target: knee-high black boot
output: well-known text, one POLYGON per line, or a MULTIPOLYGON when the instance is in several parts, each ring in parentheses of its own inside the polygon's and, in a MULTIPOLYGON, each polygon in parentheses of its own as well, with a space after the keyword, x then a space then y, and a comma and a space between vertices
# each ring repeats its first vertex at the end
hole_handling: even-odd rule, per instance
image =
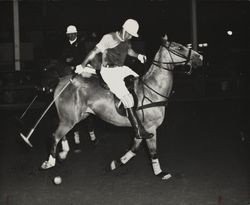
POLYGON ((133 127, 136 134, 136 138, 141 139, 149 139, 153 137, 153 134, 152 133, 148 133, 143 126, 138 117, 135 110, 132 108, 127 108, 128 118, 129 119, 132 126, 133 127))

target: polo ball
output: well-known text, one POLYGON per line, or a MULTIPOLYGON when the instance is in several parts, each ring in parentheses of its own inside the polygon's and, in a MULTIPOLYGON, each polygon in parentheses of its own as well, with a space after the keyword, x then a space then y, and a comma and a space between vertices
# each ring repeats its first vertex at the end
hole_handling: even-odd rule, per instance
POLYGON ((54 184, 58 185, 62 183, 62 178, 60 176, 56 176, 54 179, 54 184))

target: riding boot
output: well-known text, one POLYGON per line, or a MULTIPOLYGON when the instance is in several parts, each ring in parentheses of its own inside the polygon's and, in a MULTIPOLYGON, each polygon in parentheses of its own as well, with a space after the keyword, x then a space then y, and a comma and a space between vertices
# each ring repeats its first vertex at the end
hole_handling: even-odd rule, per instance
POLYGON ((136 138, 139 139, 149 139, 153 137, 153 134, 152 133, 148 133, 143 126, 138 117, 135 110, 132 108, 127 108, 128 118, 129 119, 132 126, 133 127, 136 134, 136 138))

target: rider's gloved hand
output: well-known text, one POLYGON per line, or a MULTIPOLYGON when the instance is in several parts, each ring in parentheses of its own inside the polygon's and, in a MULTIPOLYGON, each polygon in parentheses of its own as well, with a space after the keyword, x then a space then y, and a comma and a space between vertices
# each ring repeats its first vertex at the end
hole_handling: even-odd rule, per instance
POLYGON ((147 61, 147 57, 145 55, 139 54, 138 53, 138 58, 137 56, 138 60, 142 63, 145 63, 147 61))
POLYGON ((75 71, 75 73, 80 74, 84 71, 84 69, 81 64, 79 65, 77 65, 75 71))

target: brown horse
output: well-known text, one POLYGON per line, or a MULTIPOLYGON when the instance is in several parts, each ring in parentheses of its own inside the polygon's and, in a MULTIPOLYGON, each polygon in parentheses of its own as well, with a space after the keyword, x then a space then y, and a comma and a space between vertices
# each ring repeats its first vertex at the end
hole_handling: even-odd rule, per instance
MULTIPOLYGON (((144 126, 147 131, 154 134, 154 138, 146 139, 146 143, 148 147, 151 159, 153 171, 156 176, 160 176, 163 180, 171 177, 170 173, 162 171, 157 154, 157 135, 156 130, 163 122, 165 114, 166 105, 172 89, 173 81, 173 73, 175 65, 189 65, 191 70, 192 67, 200 66, 202 63, 202 57, 199 53, 180 44, 174 42, 168 41, 167 36, 165 36, 162 44, 156 54, 154 60, 147 73, 139 79, 134 80, 134 89, 138 99, 138 105, 137 112, 144 126)), ((56 105, 60 122, 58 127, 53 136, 53 145, 50 152, 49 159, 42 164, 41 169, 47 169, 55 166, 56 149, 58 143, 62 138, 75 124, 84 119, 91 113, 96 115, 103 120, 117 126, 130 127, 131 125, 127 117, 122 115, 117 112, 114 95, 108 90, 99 85, 99 81, 96 76, 88 77, 83 77, 79 75, 71 80, 72 82, 56 101, 56 105)), ((135 155, 143 139, 134 138, 133 143, 129 151, 124 154, 119 160, 113 160, 110 165, 110 169, 113 170, 119 166, 128 162, 135 155)), ((70 81, 70 75, 61 80, 55 91, 55 96, 59 93, 62 88, 70 81)))

